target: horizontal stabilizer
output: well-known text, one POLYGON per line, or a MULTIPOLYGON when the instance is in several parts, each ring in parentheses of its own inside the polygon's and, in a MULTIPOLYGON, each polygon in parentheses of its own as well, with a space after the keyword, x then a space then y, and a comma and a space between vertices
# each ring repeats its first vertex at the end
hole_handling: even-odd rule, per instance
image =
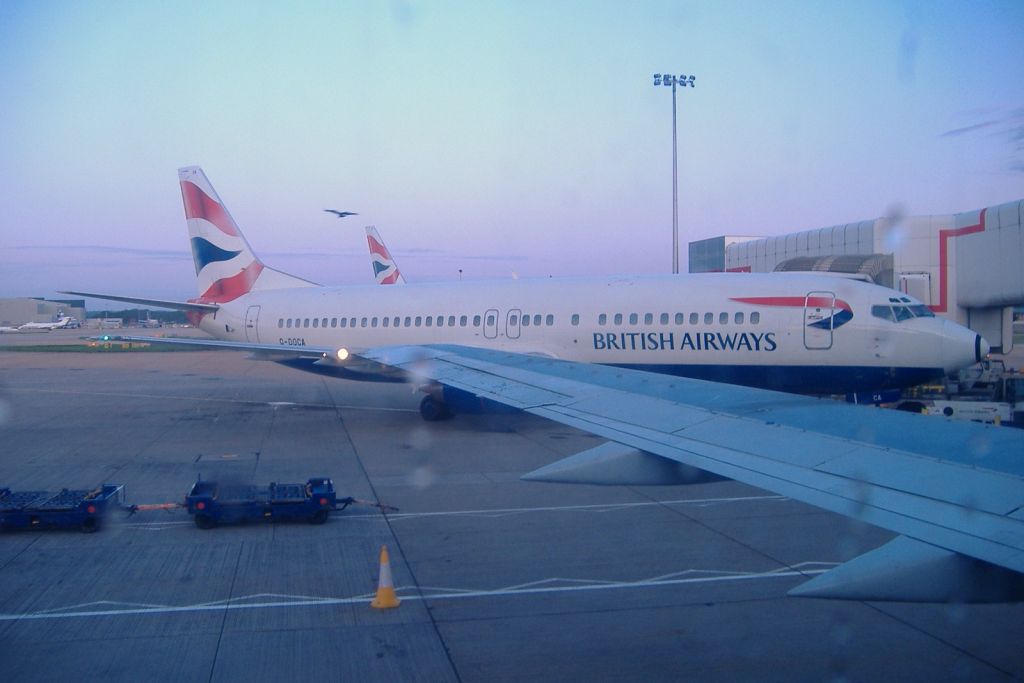
POLYGON ((789 591, 791 596, 839 599, 901 601, 906 602, 971 603, 1007 602, 1024 600, 1024 576, 1016 572, 905 536, 899 536, 887 544, 847 562, 789 591))
POLYGON ((62 291, 63 294, 108 300, 141 305, 145 305, 176 310, 198 312, 215 312, 221 307, 217 304, 211 304, 191 302, 183 302, 164 300, 133 297, 74 291, 62 291))
POLYGON ((578 453, 535 470, 522 476, 522 480, 543 482, 604 485, 672 485, 702 483, 723 480, 720 476, 644 451, 614 442, 608 442, 594 448, 578 453))

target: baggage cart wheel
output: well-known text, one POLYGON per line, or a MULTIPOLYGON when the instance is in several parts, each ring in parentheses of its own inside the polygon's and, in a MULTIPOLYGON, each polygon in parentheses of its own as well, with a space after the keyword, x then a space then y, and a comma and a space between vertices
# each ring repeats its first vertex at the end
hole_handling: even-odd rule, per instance
POLYGON ((197 527, 201 529, 213 529, 216 525, 216 521, 208 515, 202 514, 196 514, 194 517, 194 522, 197 527))
POLYGON ((80 528, 83 533, 92 533, 96 532, 99 528, 99 524, 98 520, 94 517, 87 517, 80 523, 80 528))
POLYGON ((310 519, 310 523, 318 525, 323 524, 327 521, 329 514, 329 509, 323 508, 316 511, 310 519))

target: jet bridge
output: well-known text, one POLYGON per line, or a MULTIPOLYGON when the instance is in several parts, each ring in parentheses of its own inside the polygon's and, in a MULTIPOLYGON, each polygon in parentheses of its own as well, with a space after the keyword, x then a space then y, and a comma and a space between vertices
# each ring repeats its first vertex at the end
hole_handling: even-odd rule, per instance
POLYGON ((925 216, 891 216, 764 238, 725 236, 690 243, 690 272, 764 272, 801 270, 852 274, 904 292, 928 304, 936 314, 964 324, 988 340, 994 353, 1009 353, 1013 348, 1012 307, 1024 305, 1024 199, 957 214, 925 216))

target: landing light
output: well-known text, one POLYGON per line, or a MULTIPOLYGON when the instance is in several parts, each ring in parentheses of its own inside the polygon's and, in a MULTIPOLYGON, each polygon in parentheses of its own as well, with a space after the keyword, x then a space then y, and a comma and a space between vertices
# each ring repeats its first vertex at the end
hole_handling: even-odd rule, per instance
POLYGON ((341 348, 336 351, 336 356, 339 361, 344 361, 349 357, 349 353, 346 348, 341 348))

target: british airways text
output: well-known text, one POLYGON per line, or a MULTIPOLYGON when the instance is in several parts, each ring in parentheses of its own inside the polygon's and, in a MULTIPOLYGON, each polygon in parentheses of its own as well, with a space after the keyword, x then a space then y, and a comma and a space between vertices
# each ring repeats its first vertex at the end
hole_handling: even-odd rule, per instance
POLYGON ((593 336, 593 349, 598 350, 654 351, 677 350, 708 351, 730 351, 773 352, 778 348, 774 332, 758 333, 742 332, 734 333, 708 332, 686 332, 677 336, 674 332, 595 332, 593 336))

